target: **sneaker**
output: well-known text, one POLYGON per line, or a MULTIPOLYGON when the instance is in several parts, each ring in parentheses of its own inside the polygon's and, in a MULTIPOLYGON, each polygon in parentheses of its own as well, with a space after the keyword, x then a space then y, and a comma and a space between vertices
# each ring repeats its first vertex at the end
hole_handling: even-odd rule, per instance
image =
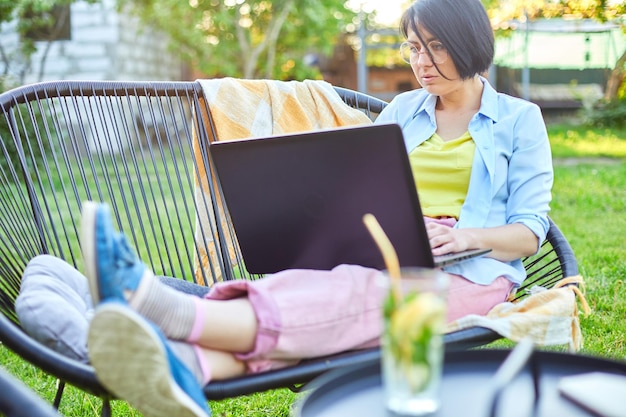
POLYGON ((104 300, 113 299, 123 302, 127 301, 124 295, 125 290, 135 291, 147 268, 136 255, 124 235, 114 230, 108 205, 94 202, 88 201, 83 203, 82 211, 80 244, 85 266, 85 274, 88 278, 92 299, 95 305, 104 300))
POLYGON ((210 417, 210 410, 201 387, 191 372, 173 353, 169 347, 165 338, 158 328, 127 306, 118 302, 105 302, 98 307, 89 327, 88 340, 89 357, 98 379, 106 388, 118 398, 126 400, 146 417, 210 417))

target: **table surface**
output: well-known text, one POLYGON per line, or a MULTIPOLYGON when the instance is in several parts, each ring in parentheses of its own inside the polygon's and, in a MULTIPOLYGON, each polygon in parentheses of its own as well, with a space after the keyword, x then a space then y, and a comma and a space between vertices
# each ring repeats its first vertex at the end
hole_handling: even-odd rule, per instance
MULTIPOLYGON (((534 393, 533 374, 530 366, 525 367, 502 393, 496 416, 501 417, 533 416, 538 417, 558 416, 577 417, 589 417, 594 415, 562 396, 556 387, 561 377, 599 371, 626 376, 626 363, 579 355, 535 351, 532 356, 537 372, 540 392, 537 409, 533 415, 534 393)), ((373 364, 334 371, 321 376, 311 383, 309 392, 298 404, 296 412, 297 417, 344 417, 348 416, 371 417, 396 416, 385 409, 379 363, 373 364)), ((481 349, 480 350, 446 353, 441 392, 442 403, 440 409, 431 416, 490 417, 493 394, 493 376, 511 351, 481 349)), ((626 392, 624 392, 624 413, 619 416, 626 416, 626 392)))

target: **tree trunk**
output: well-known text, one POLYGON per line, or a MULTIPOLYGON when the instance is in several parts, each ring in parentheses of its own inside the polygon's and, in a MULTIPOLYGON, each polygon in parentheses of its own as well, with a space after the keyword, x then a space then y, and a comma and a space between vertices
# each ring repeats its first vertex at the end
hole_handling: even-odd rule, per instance
POLYGON ((626 77, 626 49, 617 62, 609 77, 606 88, 605 94, 604 96, 605 100, 610 101, 616 99, 620 87, 624 81, 626 77))
POLYGON ((267 61, 265 71, 265 78, 271 79, 273 75, 272 73, 275 65, 276 49, 277 41, 280 31, 290 12, 294 4, 294 0, 287 0, 282 6, 280 13, 275 19, 275 23, 271 28, 270 32, 266 35, 267 41, 267 61))
MULTIPOLYGON (((70 8, 68 7, 62 7, 60 13, 56 19, 55 24, 48 36, 48 40, 46 42, 44 50, 40 59, 40 64, 39 71, 37 79, 40 83, 43 79, 45 72, 45 66, 49 52, 54 42, 63 28, 66 24, 69 18, 70 8)), ((50 9, 52 11, 54 7, 50 9)))
POLYGON ((259 73, 266 78, 271 78, 273 68, 275 61, 275 50, 278 37, 283 26, 294 4, 294 0, 285 0, 281 3, 275 1, 273 5, 277 11, 272 16, 268 25, 266 33, 259 43, 253 45, 249 36, 247 36, 245 29, 236 24, 237 36, 241 51, 246 51, 243 56, 242 67, 243 78, 257 78, 259 73), (268 51, 268 63, 264 72, 260 72, 258 68, 258 62, 261 55, 264 51, 268 51))

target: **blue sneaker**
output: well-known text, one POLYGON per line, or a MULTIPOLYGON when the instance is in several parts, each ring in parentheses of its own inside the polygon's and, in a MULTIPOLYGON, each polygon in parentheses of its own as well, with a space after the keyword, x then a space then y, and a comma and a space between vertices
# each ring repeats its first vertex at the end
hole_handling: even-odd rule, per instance
POLYGON ((89 357, 98 379, 106 388, 118 398, 126 400, 146 417, 208 417, 211 413, 201 387, 191 372, 173 353, 167 344, 167 340, 158 328, 126 305, 114 301, 102 303, 97 309, 89 327, 88 339, 89 357))
POLYGON ((124 290, 136 290, 147 267, 141 261, 130 246, 124 235, 114 230, 108 205, 94 202, 88 201, 83 203, 82 211, 80 244, 85 266, 85 270, 89 283, 93 303, 96 305, 103 300, 114 299, 125 303, 124 290))

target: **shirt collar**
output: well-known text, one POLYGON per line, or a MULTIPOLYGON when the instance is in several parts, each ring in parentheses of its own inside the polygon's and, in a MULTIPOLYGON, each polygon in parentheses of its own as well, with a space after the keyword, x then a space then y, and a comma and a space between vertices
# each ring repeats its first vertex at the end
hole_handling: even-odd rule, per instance
POLYGON ((428 114, 433 122, 435 119, 435 109, 437 101, 437 96, 429 94, 426 99, 422 102, 420 106, 418 106, 413 115, 413 118, 417 117, 420 113, 424 112, 428 114))
POLYGON ((483 83, 483 93, 481 99, 481 105, 478 113, 496 122, 498 121, 498 94, 496 91, 486 79, 481 76, 480 78, 483 83))

